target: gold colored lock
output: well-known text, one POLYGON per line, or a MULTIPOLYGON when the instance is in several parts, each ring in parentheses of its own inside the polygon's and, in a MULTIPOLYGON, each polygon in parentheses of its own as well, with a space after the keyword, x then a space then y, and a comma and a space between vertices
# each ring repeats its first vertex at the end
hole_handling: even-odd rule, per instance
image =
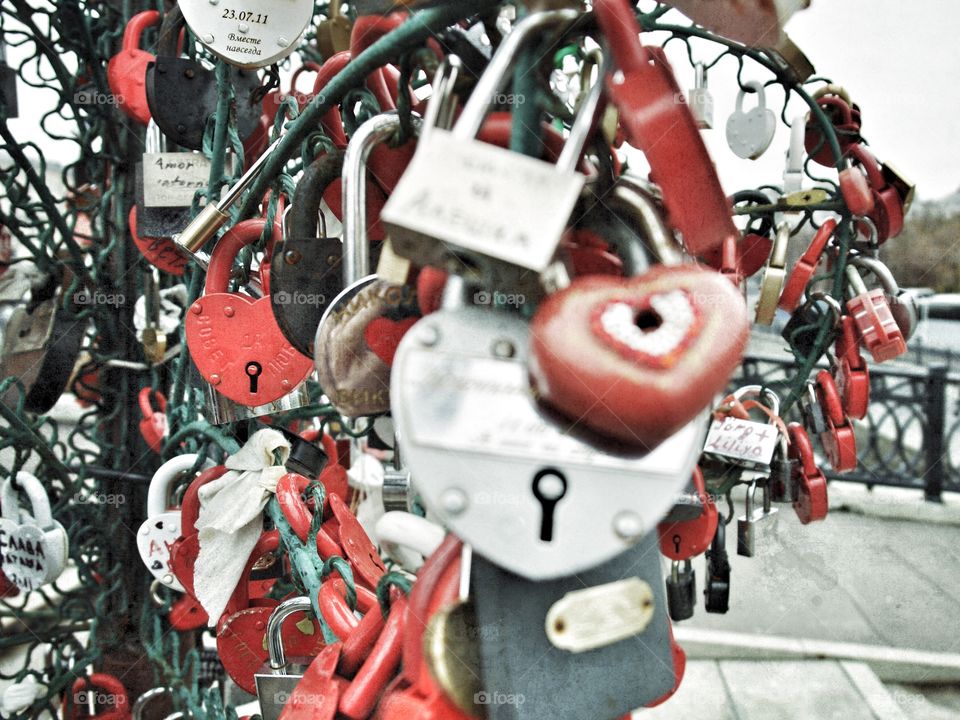
POLYGON ((342 14, 340 0, 331 0, 329 6, 329 16, 318 24, 316 36, 318 49, 324 61, 337 53, 350 49, 350 40, 352 32, 352 24, 348 18, 342 14))
POLYGON ((790 225, 782 222, 777 228, 776 234, 771 253, 763 272, 756 308, 755 320, 756 324, 772 325, 775 316, 778 303, 784 287, 786 276, 786 259, 790 236, 790 225))

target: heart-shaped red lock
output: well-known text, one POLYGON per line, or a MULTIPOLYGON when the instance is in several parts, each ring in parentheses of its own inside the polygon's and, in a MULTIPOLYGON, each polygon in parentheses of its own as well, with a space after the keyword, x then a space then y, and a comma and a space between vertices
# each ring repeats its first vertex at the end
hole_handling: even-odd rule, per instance
POLYGON ((657 266, 640 277, 623 279, 595 275, 577 279, 567 288, 548 297, 538 309, 531 323, 531 379, 541 399, 576 423, 630 445, 652 449, 693 419, 725 385, 740 362, 750 332, 743 297, 723 275, 699 266, 657 266))
POLYGON ((191 306, 186 318, 186 337, 191 356, 200 374, 222 395, 244 406, 255 407, 271 403, 288 394, 308 376, 314 367, 312 359, 298 352, 287 340, 275 322, 270 297, 257 299, 237 293, 226 292, 234 258, 240 249, 258 240, 265 226, 263 218, 240 222, 221 238, 211 255, 205 285, 204 295, 191 306))
POLYGON ((172 240, 168 238, 141 237, 136 233, 137 221, 136 205, 133 205, 130 210, 128 221, 131 237, 136 247, 148 262, 162 271, 177 276, 182 276, 187 263, 187 258, 178 252, 172 240))
POLYGON ((386 569, 374 545, 360 523, 341 498, 333 494, 329 499, 330 507, 339 524, 339 541, 354 572, 357 580, 371 589, 375 589, 386 569))
POLYGON ((155 60, 155 55, 139 47, 143 33, 148 28, 160 23, 160 13, 154 10, 148 10, 134 15, 127 25, 124 31, 121 50, 109 60, 107 68, 107 80, 118 106, 125 114, 143 125, 147 125, 151 117, 146 94, 146 81, 147 65, 155 60))
POLYGON ((702 514, 695 519, 670 523, 661 523, 658 527, 661 553, 671 560, 687 560, 705 552, 710 545, 715 535, 718 521, 718 512, 715 504, 706 490, 702 472, 699 467, 694 467, 693 484, 702 504, 702 514))

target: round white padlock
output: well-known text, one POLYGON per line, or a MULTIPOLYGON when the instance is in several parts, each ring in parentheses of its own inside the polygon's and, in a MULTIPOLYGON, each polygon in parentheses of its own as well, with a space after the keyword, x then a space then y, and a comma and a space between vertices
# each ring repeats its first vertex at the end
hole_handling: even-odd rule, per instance
POLYGON ((314 3, 310 0, 199 0, 180 0, 179 6, 188 25, 194 34, 210 51, 230 64, 243 68, 261 68, 278 62, 294 51, 313 15, 314 3))
MULTIPOLYGON (((177 580, 170 567, 170 548, 180 535, 180 526, 181 515, 179 509, 168 510, 169 492, 176 479, 196 465, 198 458, 197 454, 186 454, 174 458, 161 465, 152 478, 148 489, 147 506, 147 518, 141 525, 137 535, 137 546, 142 560, 152 575, 164 585, 179 592, 185 591, 181 583, 177 580)), ((210 461, 205 460, 203 469, 214 466, 210 461)))
POLYGON ((68 557, 68 536, 62 525, 52 517, 49 500, 41 482, 29 472, 19 471, 15 480, 21 486, 31 503, 32 515, 21 511, 12 478, 5 479, 0 490, 0 502, 2 506, 2 516, 0 520, 0 565, 8 580, 21 590, 27 592, 57 579, 63 571, 68 557))
POLYGON ((381 549, 404 569, 413 572, 419 570, 426 558, 433 554, 444 539, 446 532, 441 526, 419 516, 400 511, 390 511, 381 516, 377 522, 374 531, 374 539, 381 549))
POLYGON ((738 94, 735 112, 728 118, 726 126, 726 136, 729 147, 739 158, 756 160, 768 149, 775 136, 777 122, 775 113, 766 107, 764 85, 758 81, 750 81, 745 84, 738 94), (758 105, 745 112, 743 108, 743 101, 749 89, 758 95, 758 105))

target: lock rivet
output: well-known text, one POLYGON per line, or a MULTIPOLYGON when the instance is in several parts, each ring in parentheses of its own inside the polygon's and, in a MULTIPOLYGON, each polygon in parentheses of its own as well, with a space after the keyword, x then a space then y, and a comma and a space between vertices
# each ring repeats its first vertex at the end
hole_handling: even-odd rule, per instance
POLYGON ((281 387, 286 390, 290 389, 291 385, 290 381, 288 380, 283 380, 281 383, 281 387))
POLYGON ((622 511, 616 515, 613 521, 613 528, 617 535, 623 539, 628 540, 632 540, 641 536, 644 531, 642 520, 636 513, 629 511, 622 511))
POLYGON ((210 381, 212 385, 217 385, 221 382, 221 378, 219 374, 212 374, 210 377, 210 381))
POLYGON ((440 341, 440 332, 436 325, 430 324, 419 330, 418 334, 418 338, 423 345, 429 347, 434 346, 440 341))
POLYGON ((249 27, 250 26, 245 23, 240 23, 238 27, 239 32, 243 33, 247 33, 249 31, 249 27))
POLYGON ((468 499, 464 491, 458 488, 449 488, 441 495, 441 503, 444 510, 451 515, 460 515, 467 509, 468 503, 468 499))
POLYGON ((194 303, 191 307, 191 312, 198 315, 202 313, 202 307, 200 303, 194 303))
POLYGON ((224 315, 227 317, 233 317, 235 313, 234 307, 230 306, 225 306, 223 312, 224 310, 224 315))
POLYGON ((505 359, 514 357, 516 353, 516 349, 512 342, 504 339, 496 340, 493 346, 493 353, 497 358, 505 359))
POLYGON ((302 255, 299 251, 295 250, 289 250, 284 253, 284 261, 289 265, 294 265, 299 263, 302 259, 302 255))
POLYGON ((215 39, 213 35, 208 33, 209 34, 205 34, 202 38, 202 41, 207 44, 211 44, 213 43, 215 39))
POLYGON ((282 36, 277 38, 277 44, 282 47, 286 47, 289 44, 287 39, 282 36))

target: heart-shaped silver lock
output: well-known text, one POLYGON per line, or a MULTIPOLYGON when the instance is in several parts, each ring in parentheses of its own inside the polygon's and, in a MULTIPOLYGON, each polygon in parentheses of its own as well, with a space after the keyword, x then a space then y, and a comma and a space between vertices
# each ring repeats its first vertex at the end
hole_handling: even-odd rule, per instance
POLYGON ((735 112, 727 119, 726 136, 729 147, 739 158, 756 160, 766 151, 772 142, 776 131, 777 122, 775 113, 766 107, 764 85, 758 81, 745 82, 738 94, 735 112), (758 105, 745 112, 743 108, 744 98, 749 91, 758 95, 758 105))
POLYGON ((30 500, 33 514, 21 513, 17 495, 12 478, 5 479, 0 490, 0 500, 3 512, 0 521, 0 564, 6 577, 22 591, 28 592, 57 579, 63 571, 68 555, 68 536, 62 525, 52 517, 49 500, 41 482, 29 472, 19 471, 15 479, 30 500))
MULTIPOLYGON (((147 518, 141 525, 137 535, 137 546, 142 560, 152 575, 164 585, 179 592, 185 592, 184 588, 174 575, 170 567, 170 548, 179 537, 181 529, 181 514, 179 509, 168 510, 168 498, 173 485, 177 479, 196 465, 198 458, 196 454, 185 454, 174 458, 161 465, 152 478, 148 489, 147 506, 147 518)), ((212 464, 208 459, 200 469, 212 468, 212 464)))

